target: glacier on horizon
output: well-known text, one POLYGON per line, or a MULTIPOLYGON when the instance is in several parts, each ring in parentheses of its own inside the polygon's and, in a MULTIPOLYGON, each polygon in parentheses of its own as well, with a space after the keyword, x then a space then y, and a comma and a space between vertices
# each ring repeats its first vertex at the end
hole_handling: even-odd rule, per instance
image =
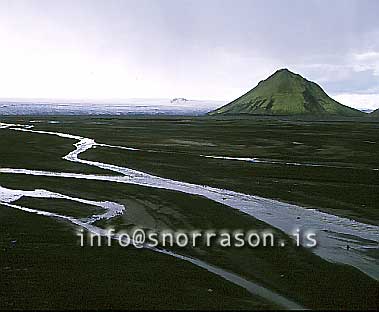
POLYGON ((173 101, 170 99, 129 99, 131 100, 108 102, 92 102, 88 101, 84 102, 64 101, 0 101, 0 115, 139 115, 143 114, 152 115, 202 115, 226 103, 219 101, 193 100, 179 101, 173 101))

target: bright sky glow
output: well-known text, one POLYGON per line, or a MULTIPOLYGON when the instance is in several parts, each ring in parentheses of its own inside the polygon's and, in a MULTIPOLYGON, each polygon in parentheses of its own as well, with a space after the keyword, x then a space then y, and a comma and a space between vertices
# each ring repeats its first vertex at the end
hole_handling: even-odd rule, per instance
POLYGON ((359 108, 379 108, 379 21, 377 17, 379 2, 366 0, 308 1, 250 1, 194 0, 190 1, 160 0, 72 0, 59 1, 39 0, 0 0, 0 98, 108 99, 185 97, 192 99, 206 99, 230 101, 247 91, 278 68, 285 67, 319 83, 328 93, 344 104, 359 108))

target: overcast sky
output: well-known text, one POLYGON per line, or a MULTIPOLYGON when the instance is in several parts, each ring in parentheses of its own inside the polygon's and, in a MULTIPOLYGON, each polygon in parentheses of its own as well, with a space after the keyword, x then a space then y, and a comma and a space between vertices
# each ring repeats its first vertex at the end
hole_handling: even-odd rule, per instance
POLYGON ((62 98, 87 99, 162 98, 183 97, 194 99, 232 100, 250 89, 277 69, 285 67, 319 83, 328 93, 346 105, 362 108, 379 107, 379 1, 373 0, 308 1, 280 0, 273 1, 169 0, 24 0, 0 0, 0 98, 62 98))

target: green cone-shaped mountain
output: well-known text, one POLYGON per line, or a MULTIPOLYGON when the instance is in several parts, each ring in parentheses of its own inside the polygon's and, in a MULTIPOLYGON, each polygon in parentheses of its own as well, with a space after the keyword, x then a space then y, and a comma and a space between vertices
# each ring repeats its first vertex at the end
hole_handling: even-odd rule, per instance
POLYGON ((375 117, 379 117, 379 109, 376 110, 370 113, 370 116, 375 117))
POLYGON ((286 69, 281 69, 276 72, 265 80, 260 82, 256 87, 237 99, 230 103, 209 113, 209 115, 216 115, 220 114, 225 115, 251 114, 268 115, 296 115, 300 114, 315 115, 361 116, 365 115, 364 113, 341 104, 329 97, 320 86, 313 82, 307 80, 301 76, 293 73, 286 69))

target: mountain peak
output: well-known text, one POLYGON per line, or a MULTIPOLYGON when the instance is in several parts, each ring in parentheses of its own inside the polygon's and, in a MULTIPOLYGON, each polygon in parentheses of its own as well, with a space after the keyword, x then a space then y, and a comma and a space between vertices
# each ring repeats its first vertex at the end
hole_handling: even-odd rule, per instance
POLYGON ((281 79, 302 79, 307 80, 298 74, 293 72, 286 68, 282 68, 273 73, 273 74, 266 79, 267 80, 272 78, 281 79))
POLYGON ((293 72, 286 68, 283 68, 278 70, 271 76, 274 76, 280 74, 285 74, 289 76, 299 76, 299 75, 293 72))
POLYGON ((287 69, 289 68, 282 68, 280 69, 279 69, 275 72, 278 73, 282 72, 294 74, 289 70, 287 69))
POLYGON ((328 115, 351 116, 362 116, 364 113, 341 104, 329 97, 319 85, 304 78, 300 75, 292 72, 286 68, 278 70, 266 79, 261 81, 257 86, 245 94, 228 104, 209 113, 210 115, 225 114, 231 114, 236 115, 241 114, 264 115, 328 115))

